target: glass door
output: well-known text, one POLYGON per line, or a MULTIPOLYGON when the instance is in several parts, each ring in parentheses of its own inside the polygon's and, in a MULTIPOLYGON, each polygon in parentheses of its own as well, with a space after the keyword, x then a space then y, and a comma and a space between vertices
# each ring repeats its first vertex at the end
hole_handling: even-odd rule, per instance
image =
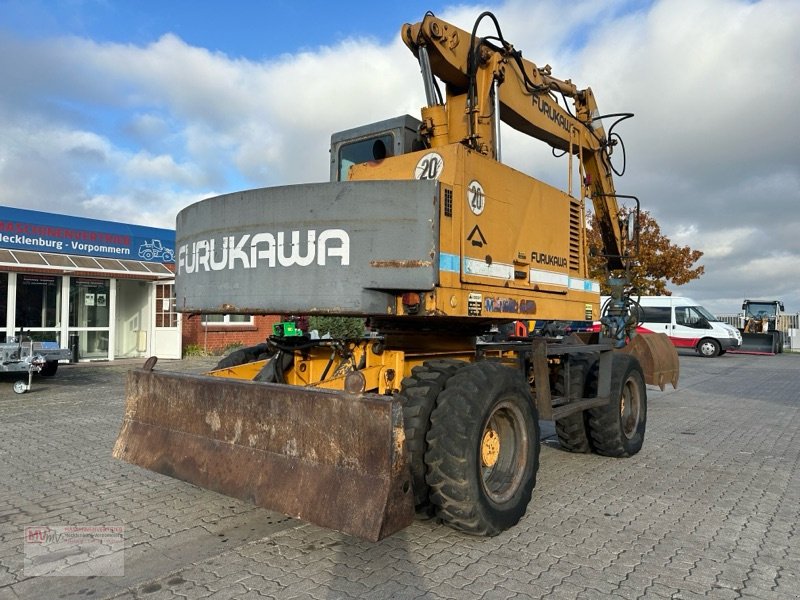
POLYGON ((109 342, 110 280, 104 279, 73 277, 70 281, 69 326, 71 346, 75 343, 72 338, 77 337, 78 353, 78 359, 109 359, 109 342))

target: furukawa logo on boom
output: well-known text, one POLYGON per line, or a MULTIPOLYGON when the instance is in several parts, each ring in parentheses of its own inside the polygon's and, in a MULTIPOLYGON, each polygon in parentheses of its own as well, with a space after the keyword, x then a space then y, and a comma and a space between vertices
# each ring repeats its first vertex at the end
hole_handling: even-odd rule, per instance
POLYGON ((350 241, 348 233, 341 229, 326 229, 317 234, 316 230, 269 233, 265 232, 244 235, 239 237, 233 235, 220 238, 203 239, 182 245, 178 249, 178 273, 190 274, 205 271, 216 271, 241 268, 252 269, 261 266, 272 268, 279 266, 288 267, 297 265, 303 267, 315 264, 325 266, 328 258, 338 258, 342 266, 348 266, 350 262, 350 241), (301 237, 305 237, 304 247, 301 247, 301 237))

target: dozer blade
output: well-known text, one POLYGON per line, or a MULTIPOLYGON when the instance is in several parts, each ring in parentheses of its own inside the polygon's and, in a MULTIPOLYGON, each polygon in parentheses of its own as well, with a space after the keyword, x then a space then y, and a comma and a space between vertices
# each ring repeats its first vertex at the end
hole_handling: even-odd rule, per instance
POLYGON ((652 333, 648 334, 638 334, 620 351, 635 356, 642 367, 646 384, 657 385, 662 391, 668 382, 676 389, 679 377, 679 360, 677 351, 669 338, 664 333, 652 333))
POLYGON ((375 542, 409 525, 414 519, 414 506, 404 442, 401 402, 390 397, 303 388, 268 383, 239 381, 205 376, 134 369, 128 372, 125 417, 112 454, 115 458, 307 521, 375 542))

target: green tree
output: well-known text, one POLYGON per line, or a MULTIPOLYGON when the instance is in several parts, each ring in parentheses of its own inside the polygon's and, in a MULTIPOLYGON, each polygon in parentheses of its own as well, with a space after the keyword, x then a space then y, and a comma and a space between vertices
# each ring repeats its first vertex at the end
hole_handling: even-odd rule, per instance
MULTIPOLYGON (((667 288, 667 282, 677 285, 682 285, 700 277, 704 272, 704 266, 695 264, 704 254, 687 246, 674 245, 669 238, 662 234, 656 220, 646 211, 640 211, 638 219, 639 231, 639 242, 638 255, 630 270, 630 281, 642 295, 672 295, 667 288)), ((609 294, 610 290, 606 282, 607 274, 605 259, 601 256, 589 254, 589 276, 601 282, 601 294, 609 294)), ((602 249, 602 243, 599 233, 599 225, 594 213, 591 217, 591 229, 587 229, 587 241, 589 248, 602 249)), ((622 208, 620 218, 625 219, 630 211, 622 208)))

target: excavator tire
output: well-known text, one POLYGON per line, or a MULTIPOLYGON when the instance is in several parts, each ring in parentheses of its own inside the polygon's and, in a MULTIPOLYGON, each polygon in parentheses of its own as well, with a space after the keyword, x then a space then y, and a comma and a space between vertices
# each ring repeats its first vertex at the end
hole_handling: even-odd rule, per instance
POLYGON ((425 480, 426 470, 424 458, 427 447, 426 436, 430 426, 430 417, 437 398, 450 378, 461 368, 469 364, 463 361, 448 359, 430 360, 412 369, 411 375, 403 379, 398 397, 402 400, 406 447, 411 473, 417 518, 431 518, 433 511, 428 497, 429 488, 425 480))
MULTIPOLYGON (((555 428, 561 447, 570 452, 579 453, 592 453, 591 439, 589 433, 588 414, 584 411, 555 421, 555 428)), ((569 372, 569 392, 572 399, 592 396, 592 391, 596 392, 596 372, 597 357, 590 354, 576 354, 571 357, 569 372)), ((555 387, 556 395, 564 396, 567 390, 566 371, 563 367, 558 372, 555 387)))
POLYGON ((436 509, 436 517, 449 526, 473 535, 493 536, 515 525, 525 513, 534 487, 539 464, 540 434, 537 413, 528 384, 521 372, 498 363, 484 361, 471 364, 461 369, 449 379, 432 412, 430 430, 427 435, 428 449, 424 457, 428 469, 426 479, 430 489, 430 500, 436 509))
POLYGON ((647 397, 642 368, 633 356, 622 353, 613 353, 612 360, 610 390, 611 400, 607 405, 589 410, 589 427, 593 448, 599 454, 612 457, 628 457, 638 453, 644 442, 647 412, 647 397))
POLYGON ((214 370, 230 368, 269 357, 269 348, 267 344, 263 343, 255 346, 240 348, 231 352, 220 360, 217 364, 214 370))

